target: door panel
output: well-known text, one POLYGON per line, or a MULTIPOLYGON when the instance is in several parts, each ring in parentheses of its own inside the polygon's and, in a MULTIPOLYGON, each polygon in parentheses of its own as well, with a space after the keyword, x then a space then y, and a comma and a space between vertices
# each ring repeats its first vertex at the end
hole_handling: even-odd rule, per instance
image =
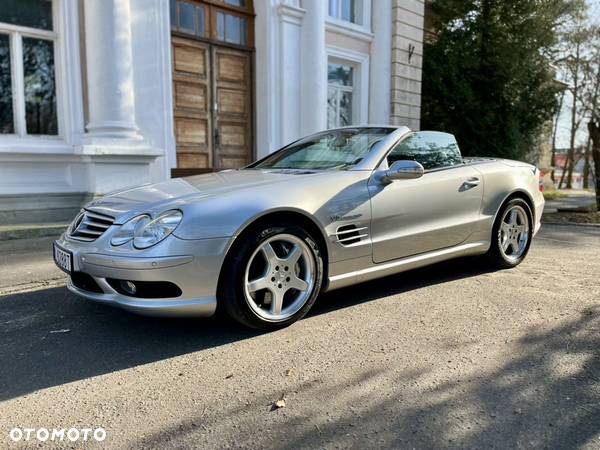
POLYGON ((172 42, 173 50, 174 116, 177 151, 177 167, 182 168, 204 168, 212 166, 212 142, 210 130, 212 129, 212 118, 210 108, 210 45, 183 38, 173 37, 172 42))
POLYGON ((372 207, 372 219, 373 261, 378 263, 457 245, 465 241, 474 230, 478 219, 482 198, 483 184, 466 186, 465 181, 474 178, 482 178, 478 171, 467 165, 444 170, 427 172, 421 178, 394 181, 384 186, 373 177, 369 184, 372 207))
POLYGON ((217 167, 237 168, 247 165, 251 160, 252 155, 251 118, 251 97, 250 93, 251 63, 250 54, 246 52, 213 46, 214 80, 214 98, 216 99, 214 119, 215 135, 215 163, 217 167))

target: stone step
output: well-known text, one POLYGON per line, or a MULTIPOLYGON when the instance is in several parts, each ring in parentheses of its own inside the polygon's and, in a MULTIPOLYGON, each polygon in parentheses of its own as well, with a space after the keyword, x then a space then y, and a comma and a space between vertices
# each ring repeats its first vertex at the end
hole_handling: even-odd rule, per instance
POLYGON ((25 239, 38 237, 55 236, 57 237, 68 227, 69 223, 57 222, 50 223, 21 224, 7 225, 0 225, 0 241, 19 239, 25 239))

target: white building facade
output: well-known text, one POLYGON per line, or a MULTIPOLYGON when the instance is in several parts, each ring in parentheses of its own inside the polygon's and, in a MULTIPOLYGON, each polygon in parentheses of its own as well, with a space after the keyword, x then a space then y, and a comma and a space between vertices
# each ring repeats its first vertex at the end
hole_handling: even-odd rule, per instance
POLYGON ((327 128, 364 123, 403 123, 417 129, 420 110, 420 71, 422 55, 423 3, 415 0, 0 0, 0 224, 66 221, 89 199, 120 188, 191 174, 242 166, 306 134, 327 128))

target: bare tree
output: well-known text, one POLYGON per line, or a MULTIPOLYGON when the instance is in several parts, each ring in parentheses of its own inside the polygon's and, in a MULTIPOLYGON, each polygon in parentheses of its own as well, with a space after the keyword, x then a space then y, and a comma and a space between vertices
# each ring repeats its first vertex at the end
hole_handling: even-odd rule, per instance
POLYGON ((557 62, 562 69, 563 81, 568 84, 568 90, 571 96, 570 113, 570 137, 567 155, 558 187, 561 188, 566 178, 566 188, 572 188, 573 182, 573 173, 576 162, 575 158, 576 142, 577 135, 583 121, 589 117, 589 102, 584 99, 584 92, 590 81, 589 60, 590 55, 588 47, 594 36, 595 28, 589 24, 587 13, 587 7, 582 6, 578 13, 574 15, 572 21, 563 29, 562 47, 561 52, 563 56, 557 62))
POLYGON ((590 62, 588 66, 588 70, 590 74, 591 82, 588 86, 587 92, 584 97, 587 101, 590 114, 590 118, 588 124, 589 137, 588 138, 588 146, 590 155, 593 161, 597 210, 600 211, 600 28, 597 28, 594 33, 590 62))

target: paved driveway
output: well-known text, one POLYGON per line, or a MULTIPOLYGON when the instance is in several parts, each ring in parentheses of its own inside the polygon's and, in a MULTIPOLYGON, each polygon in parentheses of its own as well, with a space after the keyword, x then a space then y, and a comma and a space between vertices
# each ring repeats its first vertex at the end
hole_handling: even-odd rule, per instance
POLYGON ((458 260, 324 295, 308 318, 286 329, 268 334, 248 331, 223 320, 159 320, 140 317, 82 301, 69 294, 40 249, 49 243, 43 239, 20 252, 17 265, 11 264, 7 244, 1 245, 0 277, 4 280, 0 300, 0 448, 17 446, 6 437, 11 427, 105 427, 105 447, 324 448, 600 448, 600 230, 546 226, 535 241, 527 261, 514 270, 487 273, 476 260, 458 260), (51 280, 44 288, 30 283, 38 267, 51 280), (286 407, 271 411, 271 403, 283 397, 286 407), (5 280, 8 273, 15 273, 10 283, 5 280))

